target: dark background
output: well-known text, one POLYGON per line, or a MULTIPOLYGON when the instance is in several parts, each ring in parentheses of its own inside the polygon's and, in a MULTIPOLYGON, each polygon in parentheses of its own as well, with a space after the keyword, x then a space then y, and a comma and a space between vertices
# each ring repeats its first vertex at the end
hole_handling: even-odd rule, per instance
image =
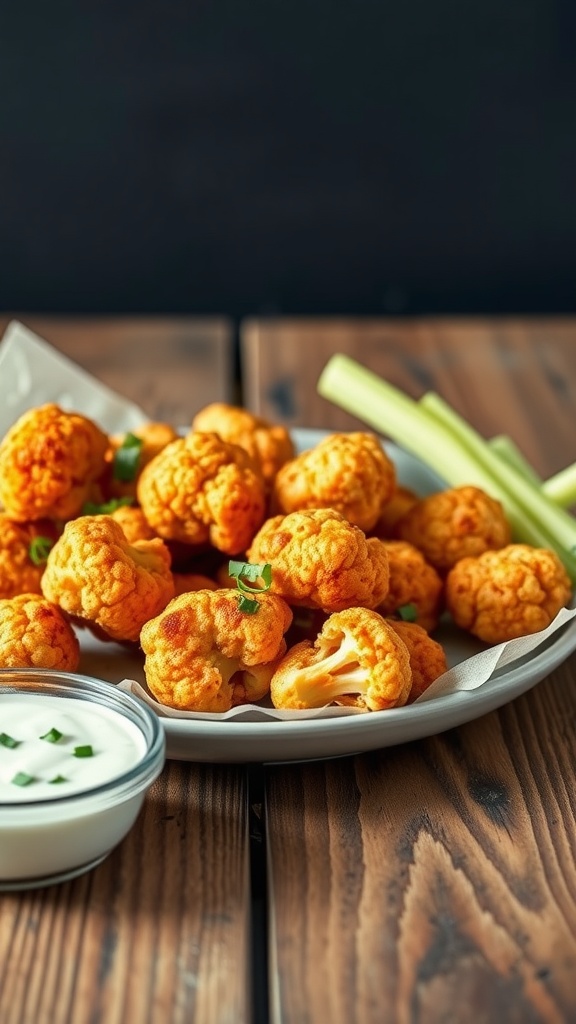
POLYGON ((36 2, 12 6, 0 16, 0 309, 43 312, 170 312, 244 314, 361 314, 443 312, 563 312, 576 310, 576 3, 572 0, 488 0, 472 3, 455 0, 388 0, 197 3, 103 0, 88 5, 36 2))

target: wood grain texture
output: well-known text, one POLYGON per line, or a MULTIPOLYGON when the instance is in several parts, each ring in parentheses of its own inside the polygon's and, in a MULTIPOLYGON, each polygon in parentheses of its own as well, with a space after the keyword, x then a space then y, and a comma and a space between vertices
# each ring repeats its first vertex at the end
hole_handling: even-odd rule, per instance
MULTIPOLYGON (((267 769, 266 821, 268 842, 272 1012, 273 1024, 346 1024, 353 1020, 368 1024, 458 1024, 564 1022, 576 1019, 576 660, 573 656, 538 687, 501 710, 442 735, 400 747, 323 764, 286 765, 267 769)), ((332 353, 344 351, 416 397, 436 389, 485 435, 508 432, 544 476, 575 460, 574 411, 576 404, 576 321, 449 321, 269 322, 245 325, 242 341, 248 403, 263 415, 295 425, 347 429, 365 426, 315 394, 316 379, 332 353)))
MULTIPOLYGON (((140 405, 149 417, 185 427, 201 407, 211 401, 230 401, 233 396, 233 347, 231 324, 222 318, 168 317, 68 317, 20 315, 16 317, 56 348, 114 390, 140 405)), ((11 318, 5 316, 0 319, 0 337, 11 318)))
POLYGON ((249 985, 249 936, 250 912, 246 776, 232 768, 170 762, 150 792, 138 821, 122 844, 94 871, 75 880, 42 890, 0 895, 0 1020, 5 1024, 184 1024, 191 1021, 245 1024, 251 1019, 249 985))

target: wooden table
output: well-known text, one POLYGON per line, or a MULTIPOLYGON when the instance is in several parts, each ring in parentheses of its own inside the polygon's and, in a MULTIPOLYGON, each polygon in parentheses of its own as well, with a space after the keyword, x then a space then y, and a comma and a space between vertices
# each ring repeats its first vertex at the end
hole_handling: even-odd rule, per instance
MULTIPOLYGON (((124 842, 91 874, 49 889, 0 896, 0 1021, 4 1024, 266 1024, 403 1024, 576 1021, 576 661, 572 656, 551 677, 504 708, 450 732, 406 745, 330 761, 281 765, 208 765, 170 761, 147 798, 142 815, 124 842)), ((576 460, 573 423, 576 393, 576 321, 365 321, 265 322, 245 324, 241 338, 245 405, 291 425, 349 427, 358 423, 316 395, 318 374, 333 351, 348 352, 415 396, 434 387, 486 435, 508 431, 543 475, 576 460)), ((125 321, 132 348, 107 344, 90 324, 49 339, 121 391, 130 380, 130 395, 152 415, 183 422, 206 401, 233 393, 230 337, 223 341, 199 392, 187 393, 202 364, 192 348, 162 330, 147 344, 155 359, 148 370, 139 352, 143 329, 125 321)), ((195 337, 193 320, 177 331, 178 338, 195 337)))

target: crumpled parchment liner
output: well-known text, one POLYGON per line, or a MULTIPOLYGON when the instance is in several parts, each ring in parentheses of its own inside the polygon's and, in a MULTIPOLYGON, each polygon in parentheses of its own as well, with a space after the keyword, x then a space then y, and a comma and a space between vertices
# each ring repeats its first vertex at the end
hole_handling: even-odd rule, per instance
MULTIPOLYGON (((79 411, 92 418, 107 432, 124 432, 135 428, 150 419, 141 409, 101 383, 19 322, 11 321, 0 344, 0 437, 25 410, 50 401, 58 403, 65 409, 79 411)), ((477 689, 493 677, 495 672, 533 652, 576 616, 576 606, 560 610, 552 623, 542 631, 485 649, 459 662, 437 679, 415 703, 421 703, 452 693, 477 689)), ((158 704, 138 681, 124 678, 118 685, 142 698, 162 716, 173 718, 226 721, 232 719, 248 721, 333 718, 367 713, 362 710, 334 705, 316 709, 284 711, 260 704, 242 705, 223 713, 183 712, 158 704)), ((572 630, 570 646, 566 653, 576 648, 576 630, 572 630)))

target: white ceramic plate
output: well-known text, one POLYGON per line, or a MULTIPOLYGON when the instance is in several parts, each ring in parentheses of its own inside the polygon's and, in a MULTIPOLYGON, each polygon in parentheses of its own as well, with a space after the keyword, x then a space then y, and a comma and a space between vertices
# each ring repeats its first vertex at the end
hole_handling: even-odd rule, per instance
MULTIPOLYGON (((576 648, 576 618, 557 633, 533 655, 502 670, 476 690, 448 695, 422 704, 363 715, 319 720, 246 722, 237 720, 209 721, 162 718, 166 734, 168 758, 202 762, 274 762, 331 758, 399 744, 435 734, 475 719, 503 705, 531 688, 565 660, 576 648)), ((82 631, 83 662, 81 671, 117 682, 125 676, 143 681, 140 662, 118 645, 100 643, 82 631)), ((421 494, 430 493, 444 486, 437 476, 414 457, 391 444, 386 444, 396 465, 400 482, 421 494)), ((475 640, 453 630, 440 638, 446 650, 449 664, 453 666, 481 649, 475 640)), ((326 431, 300 429, 293 432, 299 450, 314 446, 326 431)))

